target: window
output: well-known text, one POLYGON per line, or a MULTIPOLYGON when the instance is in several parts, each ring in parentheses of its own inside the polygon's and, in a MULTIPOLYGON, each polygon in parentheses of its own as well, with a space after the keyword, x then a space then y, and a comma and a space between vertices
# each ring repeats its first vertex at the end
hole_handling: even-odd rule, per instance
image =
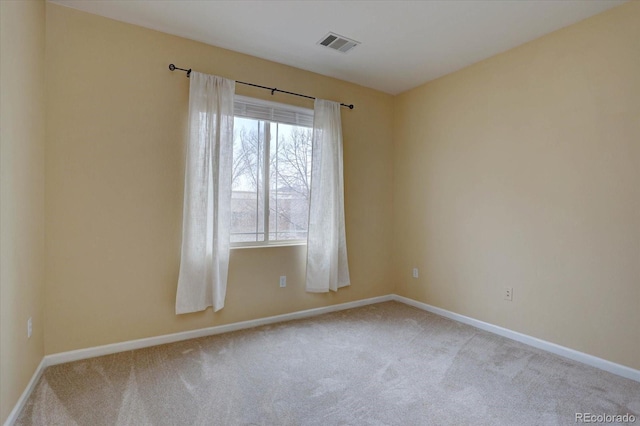
POLYGON ((231 212, 232 216, 231 241, 232 245, 260 245, 293 243, 306 241, 307 234, 311 164, 313 110, 237 96, 234 102, 234 132, 231 212))

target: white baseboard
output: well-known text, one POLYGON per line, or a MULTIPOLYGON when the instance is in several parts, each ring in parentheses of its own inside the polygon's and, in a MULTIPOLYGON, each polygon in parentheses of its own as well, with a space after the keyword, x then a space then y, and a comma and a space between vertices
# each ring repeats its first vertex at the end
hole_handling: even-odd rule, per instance
POLYGON ((4 426, 10 426, 14 424, 20 414, 36 385, 43 373, 47 365, 46 366, 45 358, 43 358, 38 366, 35 371, 25 389, 16 403, 13 409, 5 421, 4 426))
POLYGON ((612 373, 635 381, 640 382, 640 370, 638 370, 559 345, 511 330, 462 315, 405 297, 392 294, 392 300, 400 302, 435 314, 505 337, 548 352, 612 373))
POLYGON ((188 331, 128 341, 54 354, 45 356, 46 366, 54 365, 116 353, 170 343, 229 332, 265 325, 315 316, 327 313, 339 311, 392 300, 393 295, 386 295, 377 297, 339 304, 278 315, 257 319, 188 331))

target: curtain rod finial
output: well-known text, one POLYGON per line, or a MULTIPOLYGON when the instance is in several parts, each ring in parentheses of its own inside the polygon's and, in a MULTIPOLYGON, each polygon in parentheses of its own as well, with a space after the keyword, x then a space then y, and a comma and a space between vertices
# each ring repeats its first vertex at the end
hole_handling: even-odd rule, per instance
POLYGON ((174 64, 170 64, 169 66, 169 70, 174 71, 176 68, 174 64))

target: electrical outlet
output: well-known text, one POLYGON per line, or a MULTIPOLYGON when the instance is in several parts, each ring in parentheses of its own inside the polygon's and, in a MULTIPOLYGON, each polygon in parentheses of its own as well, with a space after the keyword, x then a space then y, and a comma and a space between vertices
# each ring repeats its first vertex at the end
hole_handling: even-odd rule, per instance
POLYGON ((511 287, 504 287, 503 292, 503 294, 504 300, 511 301, 513 300, 513 288, 511 287))
POLYGON ((419 272, 418 268, 413 268, 412 273, 412 277, 414 278, 418 278, 419 276, 419 272))
POLYGON ((280 276, 279 285, 282 288, 286 287, 286 276, 280 276))
POLYGON ((30 317, 27 322, 27 337, 30 338, 32 334, 32 318, 30 317))

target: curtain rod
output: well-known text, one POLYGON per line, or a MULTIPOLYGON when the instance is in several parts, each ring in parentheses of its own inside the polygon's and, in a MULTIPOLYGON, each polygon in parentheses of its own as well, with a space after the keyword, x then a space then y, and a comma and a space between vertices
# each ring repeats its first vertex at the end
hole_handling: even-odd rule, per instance
MULTIPOLYGON (((259 88, 270 90, 272 95, 274 95, 274 92, 278 92, 287 94, 306 98, 315 100, 317 98, 310 96, 306 95, 287 91, 255 84, 251 83, 248 83, 240 81, 235 82, 241 84, 259 88)), ((174 71, 176 70, 185 71, 188 79, 191 73, 192 69, 185 69, 176 67, 173 63, 169 65, 169 70, 174 71)), ((340 103, 341 106, 346 107, 350 109, 355 109, 353 104, 349 104, 340 103)))

